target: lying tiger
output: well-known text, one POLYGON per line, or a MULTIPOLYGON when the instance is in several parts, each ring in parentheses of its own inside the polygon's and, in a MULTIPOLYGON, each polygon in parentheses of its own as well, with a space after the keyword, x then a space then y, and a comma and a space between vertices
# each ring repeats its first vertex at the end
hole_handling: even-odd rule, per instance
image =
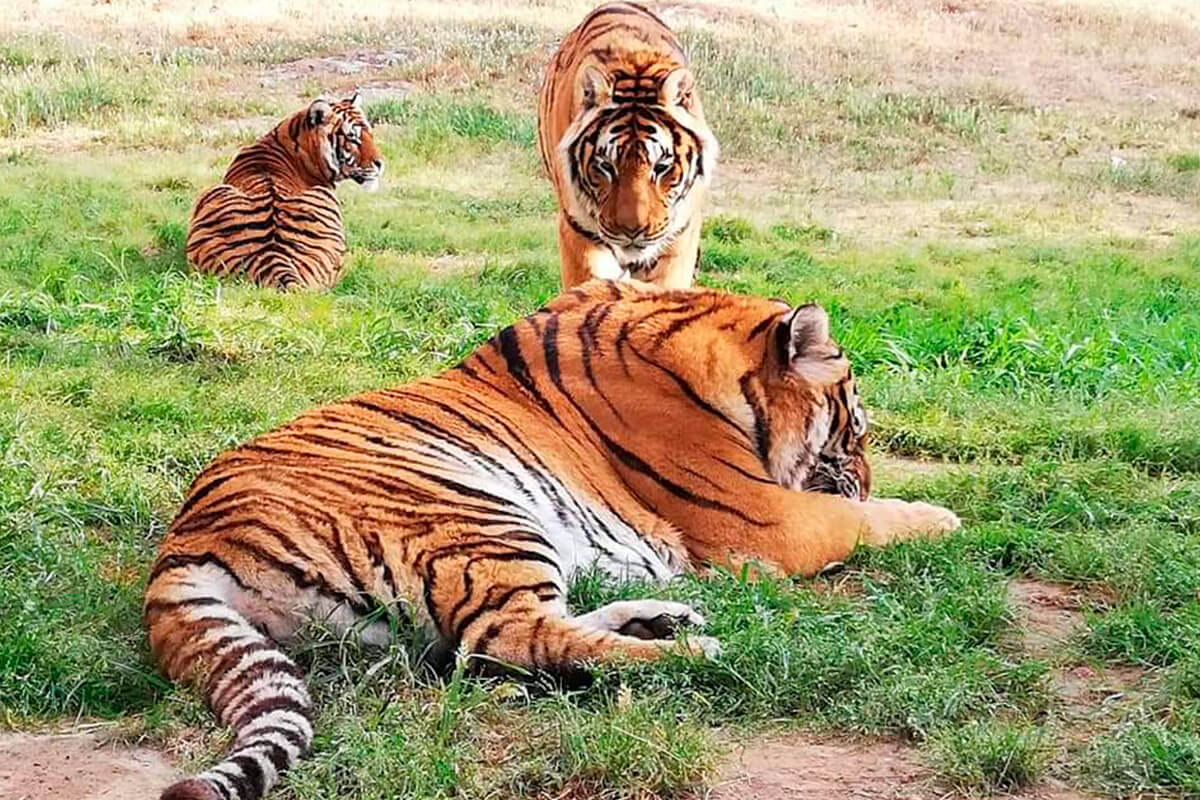
POLYGON ((676 37, 654 13, 636 3, 618 2, 597 7, 565 39, 546 69, 539 95, 538 134, 542 162, 551 179, 559 203, 558 234, 563 288, 567 289, 593 278, 629 277, 669 288, 691 287, 699 257, 702 204, 717 161, 718 145, 704 118, 695 78, 676 37))
POLYGON ((312 708, 300 671, 279 648, 312 616, 342 630, 358 624, 367 643, 386 643, 390 626, 374 610, 404 607, 448 646, 531 669, 558 671, 622 659, 654 660, 675 649, 713 656, 719 644, 699 635, 674 642, 670 628, 703 622, 687 605, 657 600, 621 601, 575 617, 565 602, 571 577, 594 566, 617 578, 663 581, 706 564, 758 563, 767 570, 808 576, 847 556, 861 543, 875 545, 958 527, 954 513, 929 504, 870 499, 865 417, 845 355, 830 338, 823 310, 705 290, 664 290, 639 283, 590 282, 501 332, 453 370, 393 389, 370 392, 315 410, 220 457, 195 480, 163 543, 147 589, 145 616, 154 657, 172 679, 199 681, 218 717, 238 733, 228 757, 209 771, 168 788, 166 800, 247 800, 261 796, 311 746, 312 708))
POLYGON ((226 172, 222 183, 202 193, 193 208, 187 242, 187 258, 199 271, 224 276, 240 272, 258 284, 284 290, 295 288, 330 288, 341 274, 346 247, 340 206, 332 187, 339 181, 350 178, 371 192, 376 189, 384 167, 357 94, 335 103, 320 99, 283 120, 269 133, 239 152, 226 172))

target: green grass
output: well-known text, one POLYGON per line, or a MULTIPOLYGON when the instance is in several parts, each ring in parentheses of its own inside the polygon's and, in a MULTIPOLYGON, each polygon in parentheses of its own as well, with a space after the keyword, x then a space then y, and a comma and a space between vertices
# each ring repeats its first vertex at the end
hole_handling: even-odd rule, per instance
MULTIPOLYGON (((884 468, 876 492, 943 503, 961 514, 966 528, 950 538, 857 554, 837 576, 753 582, 732 574, 685 578, 665 587, 621 586, 585 575, 570 598, 580 612, 618 597, 659 596, 693 603, 726 650, 714 663, 686 659, 598 673, 588 690, 422 672, 411 630, 382 654, 319 634, 299 649, 320 707, 316 755, 296 772, 280 796, 297 798, 588 797, 692 797, 713 779, 727 743, 782 725, 911 741, 944 783, 977 792, 1017 790, 1048 775, 1108 796, 1197 794, 1200 609, 1200 239, 1183 229, 1167 245, 1105 235, 1057 235, 1007 206, 972 206, 970 156, 1019 181, 1047 162, 1045 141, 1081 141, 1104 127, 1028 108, 999 90, 889 88, 864 66, 806 76, 774 26, 757 22, 734 37, 694 28, 683 35, 702 80, 705 107, 730 161, 796 179, 833 168, 859 194, 948 205, 949 233, 881 241, 855 238, 841 217, 753 193, 722 195, 704 226, 702 284, 826 306, 858 374, 880 454, 947 462, 934 472, 884 468), (1006 583, 1015 576, 1070 584, 1084 600, 1082 626, 1046 660, 1023 651, 1006 583), (1091 722, 1084 745, 1065 735, 1069 710, 1055 686, 1060 663, 1146 669, 1144 684, 1091 722)), ((552 33, 529 25, 444 25, 411 30, 412 59, 379 70, 378 78, 416 82, 411 95, 370 106, 388 168, 379 194, 341 189, 351 248, 347 276, 331 293, 286 295, 196 276, 183 263, 187 215, 196 192, 216 180, 237 144, 310 90, 301 80, 247 96, 261 71, 299 57, 395 43, 401 28, 264 42, 245 50, 172 45, 147 58, 121 45, 83 47, 58 37, 16 38, 0 46, 0 126, 7 179, 0 184, 0 720, 19 728, 76 719, 121 720, 130 735, 186 751, 198 766, 229 742, 193 695, 167 686, 150 663, 138 614, 148 564, 190 480, 217 453, 318 403, 431 373, 455 363, 499 328, 545 303, 557 290, 553 200, 535 154, 531 91, 552 33), (73 124, 99 128, 103 144, 63 157, 38 141, 73 124)), ((1123 172, 1059 169, 1062 185, 1159 198, 1191 196, 1196 157, 1162 143, 1123 172)))
POLYGON ((1037 781, 1043 774, 1048 764, 1047 733, 1029 726, 1015 726, 1002 723, 977 723, 958 728, 945 728, 930 739, 930 760, 939 773, 949 779, 960 789, 986 795, 1021 789, 1037 781))

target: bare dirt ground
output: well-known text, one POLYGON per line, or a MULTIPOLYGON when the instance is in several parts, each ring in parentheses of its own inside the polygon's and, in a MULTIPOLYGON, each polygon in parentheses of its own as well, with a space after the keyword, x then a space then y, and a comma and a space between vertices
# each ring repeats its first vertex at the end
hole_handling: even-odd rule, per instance
MULTIPOLYGON (((747 796, 760 800, 935 800, 948 800, 962 796, 937 784, 911 747, 891 741, 861 742, 821 739, 799 734, 750 743, 735 753, 710 796, 714 800, 744 800, 747 796)), ((1050 783, 1028 792, 1006 796, 1017 800, 1086 800, 1087 796, 1050 783)))
POLYGON ((86 732, 55 735, 0 734, 0 798, 7 800, 129 800, 155 797, 180 774, 158 753, 150 749, 128 747, 105 742, 100 736, 86 732))

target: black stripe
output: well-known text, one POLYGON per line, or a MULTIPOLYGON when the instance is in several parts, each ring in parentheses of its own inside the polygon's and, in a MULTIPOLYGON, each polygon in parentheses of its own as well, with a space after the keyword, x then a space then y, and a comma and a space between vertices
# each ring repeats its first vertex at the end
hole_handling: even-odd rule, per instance
POLYGON ((289 696, 283 695, 275 695, 270 697, 264 698, 245 708, 233 719, 228 723, 234 730, 239 730, 252 720, 266 716, 275 711, 283 710, 292 711, 301 715, 306 719, 311 720, 312 712, 308 706, 289 696))
POLYGON ((218 477, 210 481, 198 489, 194 489, 184 503, 176 516, 178 517, 184 515, 197 503, 234 476, 227 474, 218 477))
POLYGON ((154 600, 148 600, 145 605, 144 612, 148 614, 152 612, 166 612, 194 606, 201 607, 219 605, 223 605, 225 601, 215 597, 196 597, 176 601, 154 600))
POLYGON ((228 565, 215 555, 210 553, 205 553, 196 555, 174 554, 160 558, 151 571, 150 584, 161 574, 166 571, 182 567, 212 565, 222 570, 242 589, 250 588, 228 565))
POLYGON ((755 419, 755 443, 760 457, 764 465, 769 464, 770 440, 770 430, 766 420, 767 413, 758 394, 751 390, 752 373, 747 373, 740 378, 739 383, 743 397, 751 409, 755 419))
POLYGON ((256 728, 253 732, 251 742, 265 740, 265 734, 275 734, 281 736, 298 749, 300 756, 304 755, 310 746, 306 736, 298 729, 288 728, 281 725, 272 725, 256 728))
MULTIPOLYGON (((260 765, 255 758, 249 755, 235 755, 227 760, 232 763, 236 764, 242 771, 249 786, 252 798, 258 798, 262 796, 265 790, 265 776, 260 765)), ((243 794, 242 800, 247 800, 247 795, 243 794)))
POLYGON ((494 345, 505 359, 509 372, 537 403, 541 407, 557 422, 563 424, 553 409, 538 389, 530 373, 528 365, 521 352, 516 326, 511 326, 501 331, 494 341, 494 345))
POLYGON ((250 781, 242 774, 236 773, 231 769, 234 765, 224 762, 212 770, 227 779, 232 786, 234 792, 239 800, 250 800, 259 796, 252 794, 252 787, 250 781))
POLYGON ((611 247, 608 243, 600 234, 585 227, 576 220, 568 213, 564 211, 563 216, 571 229, 581 236, 595 243, 611 247))
POLYGON ((751 341, 768 328, 778 317, 777 315, 765 318, 752 328, 747 337, 747 341, 751 341))
MULTIPOLYGON (((484 598, 476 609, 466 615, 454 625, 454 636, 456 641, 460 641, 465 631, 484 614, 490 612, 497 612, 504 608, 517 594, 528 593, 536 594, 547 589, 557 591, 558 587, 550 582, 538 582, 540 583, 510 587, 506 587, 495 584, 488 587, 484 598), (493 599, 493 592, 504 591, 498 598, 493 599)), ((475 652, 483 652, 483 648, 477 644, 475 652)))

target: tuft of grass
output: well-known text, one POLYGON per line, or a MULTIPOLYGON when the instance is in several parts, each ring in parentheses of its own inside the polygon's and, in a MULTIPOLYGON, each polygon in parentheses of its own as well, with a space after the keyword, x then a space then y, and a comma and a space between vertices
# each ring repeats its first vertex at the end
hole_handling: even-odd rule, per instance
POLYGON ((747 220, 728 216, 715 216, 704 219, 702 227, 702 236, 713 239, 721 243, 738 244, 744 242, 754 236, 754 228, 747 220))
POLYGON ((990 123, 993 109, 976 101, 956 102, 938 95, 917 95, 892 92, 885 92, 880 94, 852 93, 843 100, 843 113, 856 127, 895 128, 905 126, 931 127, 940 131, 964 138, 977 138, 990 123))
POLYGON ((456 140, 468 140, 490 145, 506 143, 530 150, 536 137, 536 124, 530 115, 516 115, 499 111, 483 103, 462 103, 423 99, 384 100, 367 108, 367 117, 377 124, 391 124, 401 127, 404 147, 428 153, 435 153, 447 148, 456 140))
MULTIPOLYGON (((1015 663, 1002 658, 990 645, 1006 627, 1008 615, 1002 582, 984 566, 950 543, 936 548, 909 548, 862 554, 855 577, 863 583, 861 596, 831 595, 769 579, 751 581, 744 575, 721 574, 705 580, 688 578, 666 588, 607 585, 604 581, 586 580, 571 599, 580 610, 614 599, 652 595, 681 600, 701 610, 709 621, 705 632, 721 640, 726 651, 715 663, 682 659, 651 667, 629 667, 623 681, 678 698, 681 707, 712 723, 802 717, 810 722, 868 733, 900 733, 921 738, 947 720, 966 720, 984 714, 1037 709, 1043 705, 1043 665, 1015 663)), ((615 678, 601 674, 602 683, 615 678)))
POLYGON ((1196 153, 1177 153, 1168 157, 1167 162, 1171 168, 1180 173, 1187 173, 1200 171, 1200 154, 1196 153))
POLYGON ((1032 725, 993 720, 972 722, 962 726, 948 727, 937 732, 927 741, 926 752, 930 764, 939 776, 962 791, 987 795, 1018 790, 1034 783, 1042 777, 1049 765, 1051 751, 1048 734, 1043 730, 1032 725))
POLYGON ((687 715, 678 715, 649 698, 633 699, 633 692, 622 692, 616 701, 596 707, 584 708, 564 698, 550 706, 557 742, 551 744, 551 784, 616 798, 682 796, 699 788, 716 773, 718 751, 706 727, 687 715))
POLYGON ((1200 598, 1175 609, 1164 609, 1161 604, 1150 601, 1136 601, 1091 619, 1087 646, 1090 651, 1103 657, 1123 659, 1135 663, 1160 666, 1171 664, 1196 652, 1200 646, 1200 598))
MULTIPOLYGON (((1158 722, 1141 722, 1122 730, 1111 740, 1100 742, 1088 751, 1085 762, 1089 765, 1088 776, 1097 787, 1109 794, 1120 797, 1157 796, 1188 797, 1200 796, 1200 737, 1194 728, 1172 728, 1158 722)), ((1192 723, 1200 721, 1193 717, 1192 723)))
POLYGON ((1200 655, 1192 653, 1175 664, 1169 675, 1168 683, 1170 697, 1186 703, 1200 704, 1200 655))
POLYGON ((1198 188, 1197 171, 1200 167, 1191 166, 1197 156, 1184 154, 1170 157, 1164 162, 1147 159, 1107 165, 1100 171, 1097 179, 1100 184, 1122 192, 1151 195, 1158 195, 1183 198, 1194 196, 1198 188))
POLYGON ((780 223, 770 227, 771 234, 776 238, 785 242, 808 243, 826 243, 831 241, 836 237, 832 228, 817 224, 811 224, 800 225, 788 223, 780 223))
POLYGON ((159 82, 149 78, 149 70, 142 66, 116 64, 104 59, 86 58, 72 63, 30 64, 6 74, 0 72, 0 134, 11 136, 26 135, 35 130, 70 123, 98 123, 122 111, 146 107, 156 99, 155 87, 159 82))

